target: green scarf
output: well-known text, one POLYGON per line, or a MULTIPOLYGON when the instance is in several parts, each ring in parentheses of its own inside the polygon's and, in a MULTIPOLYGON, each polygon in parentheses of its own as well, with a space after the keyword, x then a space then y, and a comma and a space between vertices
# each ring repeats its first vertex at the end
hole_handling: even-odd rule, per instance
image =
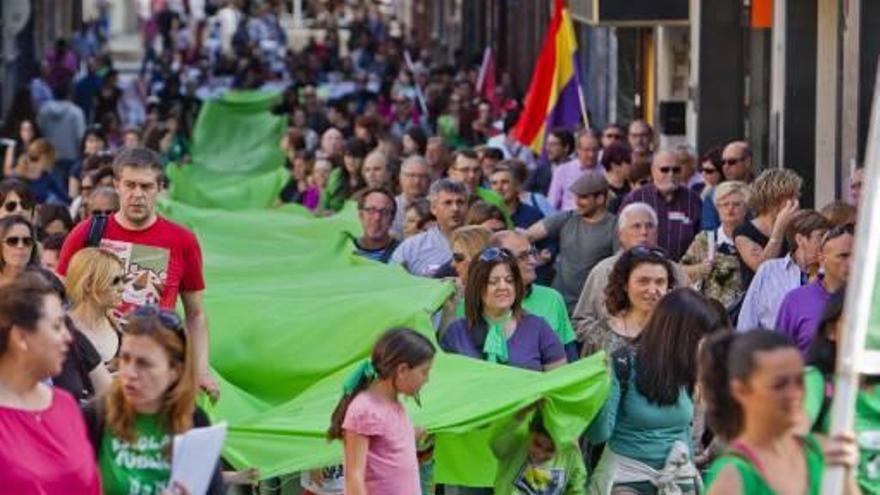
POLYGON ((371 381, 377 378, 378 374, 373 365, 371 359, 364 359, 358 366, 345 380, 343 383, 343 391, 344 395, 351 395, 363 380, 371 381))
POLYGON ((483 316, 484 320, 488 326, 488 330, 483 347, 483 353, 487 356, 487 360, 496 363, 506 364, 509 359, 509 354, 506 335, 505 337, 504 326, 513 318, 512 311, 508 311, 498 319, 494 320, 485 315, 483 316))

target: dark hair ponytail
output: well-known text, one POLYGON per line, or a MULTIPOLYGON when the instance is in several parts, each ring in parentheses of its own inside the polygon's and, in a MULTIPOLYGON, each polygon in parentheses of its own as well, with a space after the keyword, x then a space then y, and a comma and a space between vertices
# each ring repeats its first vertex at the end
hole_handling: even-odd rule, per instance
POLYGON ((434 344, 425 336, 409 328, 398 327, 387 330, 378 340, 373 348, 371 358, 368 366, 359 368, 349 391, 345 392, 339 401, 331 416, 331 423, 326 436, 331 440, 343 438, 343 423, 349 406, 357 395, 367 389, 374 379, 393 379, 399 365, 405 364, 411 367, 417 367, 431 360, 436 352, 434 344))
POLYGON ((758 352, 767 352, 787 348, 798 350, 793 341, 786 335, 768 330, 754 330, 744 333, 724 332, 710 336, 702 346, 699 363, 700 375, 700 383, 707 407, 708 424, 716 434, 726 440, 732 440, 740 434, 744 426, 744 417, 742 408, 732 395, 730 387, 731 380, 748 381, 757 366, 755 357, 758 352))

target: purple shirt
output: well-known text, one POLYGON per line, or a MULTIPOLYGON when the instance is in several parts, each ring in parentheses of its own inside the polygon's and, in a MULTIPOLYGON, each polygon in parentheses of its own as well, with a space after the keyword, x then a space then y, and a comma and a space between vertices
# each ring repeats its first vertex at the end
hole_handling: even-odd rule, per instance
POLYGON ((576 196, 570 191, 570 187, 585 173, 604 173, 599 166, 594 166, 585 168, 576 156, 575 158, 558 166, 553 173, 548 193, 548 199, 551 205, 559 211, 573 210, 576 206, 576 196))
POLYGON ((820 281, 817 280, 807 285, 791 290, 784 298, 778 314, 775 326, 777 330, 793 338, 802 352, 806 354, 813 340, 826 305, 832 294, 828 293, 820 281))
POLYGON ((622 210, 628 204, 636 202, 643 202, 653 207, 658 217, 658 243, 667 253, 671 260, 678 261, 687 250, 696 235, 700 231, 702 202, 699 195, 681 185, 675 192, 672 201, 666 201, 654 185, 648 185, 628 194, 622 202, 618 211, 622 210))
MULTIPOLYGON (((508 345, 509 357, 508 365, 516 367, 538 371, 542 371, 546 365, 567 359, 563 346, 555 332, 551 329, 543 318, 526 313, 518 323, 514 332, 507 341, 508 345)), ((440 342, 441 348, 448 352, 467 356, 478 359, 485 359, 482 349, 477 347, 469 332, 466 318, 461 318, 451 323, 441 338, 440 342)))

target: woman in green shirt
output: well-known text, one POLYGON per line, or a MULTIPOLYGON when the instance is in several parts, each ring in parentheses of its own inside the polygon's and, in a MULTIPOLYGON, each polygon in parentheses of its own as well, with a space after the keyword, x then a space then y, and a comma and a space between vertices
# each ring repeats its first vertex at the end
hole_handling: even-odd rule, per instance
POLYGON ((346 143, 343 153, 343 165, 339 166, 334 163, 334 167, 330 174, 325 188, 321 194, 319 206, 320 210, 332 213, 338 212, 343 208, 345 201, 351 197, 354 193, 366 187, 361 172, 361 167, 366 156, 369 151, 366 144, 354 137, 346 143))
MULTIPOLYGON (((729 443, 728 451, 713 462, 707 477, 710 495, 731 495, 820 494, 822 474, 826 465, 855 466, 858 454, 852 435, 840 435, 822 445, 812 434, 801 435, 799 430, 803 423, 804 381, 804 364, 799 350, 790 338, 780 333, 766 330, 754 330, 746 333, 725 333, 713 336, 702 346, 700 358, 701 386, 707 405, 707 413, 710 426, 717 435, 729 443)), ((861 493, 854 477, 850 471, 844 493, 851 495, 861 493)))
MULTIPOLYGON (((808 365, 805 378, 806 391, 805 408, 814 432, 826 434, 829 430, 831 400, 834 390, 834 375, 836 367, 837 342, 840 334, 845 297, 844 291, 838 291, 827 303, 815 337, 808 355, 808 365)), ((860 456, 857 474, 857 479, 864 494, 880 495, 880 378, 873 376, 864 376, 856 398, 855 429, 860 456)))
MULTIPOLYGON (((195 379, 194 354, 181 320, 175 313, 146 305, 132 313, 124 330, 118 358, 118 372, 110 391, 96 405, 86 408, 84 413, 98 461, 105 495, 129 494, 156 495, 166 493, 170 478, 172 440, 175 435, 209 424, 207 416, 194 405, 198 389, 195 379)), ((220 494, 222 489, 219 466, 215 465, 213 478, 207 493, 220 494)), ((173 493, 188 493, 187 487, 175 486, 173 493)))

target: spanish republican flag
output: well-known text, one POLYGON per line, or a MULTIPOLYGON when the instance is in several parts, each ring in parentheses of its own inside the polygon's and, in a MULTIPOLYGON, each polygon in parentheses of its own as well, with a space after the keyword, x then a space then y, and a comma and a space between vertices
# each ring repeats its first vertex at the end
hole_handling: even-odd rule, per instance
POLYGON ((521 116, 514 129, 514 138, 528 146, 537 154, 542 153, 546 133, 557 127, 573 127, 580 123, 587 127, 588 123, 585 103, 580 82, 580 66, 577 55, 577 43, 572 22, 563 0, 554 0, 554 11, 542 49, 536 64, 521 116))

